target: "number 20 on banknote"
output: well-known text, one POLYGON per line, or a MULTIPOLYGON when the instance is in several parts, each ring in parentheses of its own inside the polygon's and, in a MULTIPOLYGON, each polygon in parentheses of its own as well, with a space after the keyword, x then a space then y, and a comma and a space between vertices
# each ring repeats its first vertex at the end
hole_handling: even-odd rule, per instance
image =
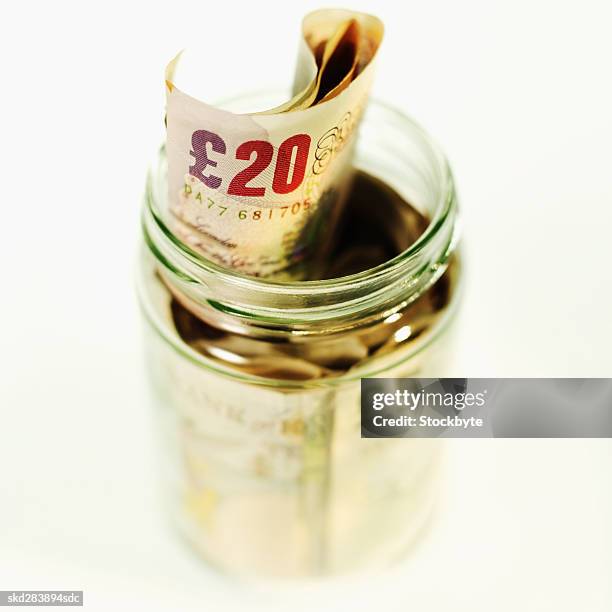
MULTIPOLYGON (((251 161, 254 155, 253 161, 245 168, 237 172, 231 179, 227 188, 227 195, 254 197, 265 197, 267 186, 258 184, 257 177, 271 165, 274 155, 274 147, 270 142, 262 140, 249 140, 239 145, 235 151, 235 160, 251 161)), ((277 151, 271 188, 275 194, 289 194, 299 187, 305 176, 311 139, 308 134, 295 134, 282 142, 277 151)), ((192 133, 191 144, 192 148, 191 153, 195 161, 189 168, 189 173, 211 189, 218 189, 222 184, 224 179, 214 173, 214 168, 223 163, 223 156, 227 156, 227 146, 222 137, 215 133, 207 130, 197 130, 192 133), (210 149, 212 158, 208 156, 210 149)))

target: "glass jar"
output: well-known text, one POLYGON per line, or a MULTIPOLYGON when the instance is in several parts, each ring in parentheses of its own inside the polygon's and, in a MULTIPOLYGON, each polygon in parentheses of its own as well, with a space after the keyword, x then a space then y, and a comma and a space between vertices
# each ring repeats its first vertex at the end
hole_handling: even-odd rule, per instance
POLYGON ((422 235, 402 253, 377 267, 349 276, 320 281, 278 282, 245 276, 210 262, 175 237, 166 214, 165 162, 162 151, 157 169, 149 175, 143 218, 144 241, 139 276, 139 294, 146 324, 146 358, 164 446, 163 471, 171 511, 183 535, 215 566, 236 574, 286 576, 320 575, 379 566, 398 558, 426 523, 435 495, 440 449, 437 440, 360 438, 360 381, 361 377, 445 376, 444 361, 450 354, 448 329, 458 302, 461 271, 455 249, 457 242, 457 205, 451 172, 441 152, 415 123, 391 107, 372 102, 365 114, 355 152, 355 166, 383 180, 431 220, 422 235), (184 325, 194 328, 195 342, 186 342, 184 325), (181 324, 186 312, 198 315, 181 324))

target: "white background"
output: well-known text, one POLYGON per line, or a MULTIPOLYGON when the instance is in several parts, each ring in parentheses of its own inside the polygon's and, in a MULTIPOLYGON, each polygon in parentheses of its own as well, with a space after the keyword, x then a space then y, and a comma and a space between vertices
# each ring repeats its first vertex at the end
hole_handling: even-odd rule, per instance
MULTIPOLYGON (((243 585, 214 574, 183 548, 166 525, 157 497, 151 417, 143 390, 139 340, 139 317, 132 286, 145 170, 163 135, 163 67, 183 46, 203 45, 210 100, 249 88, 290 83, 301 16, 317 2, 228 2, 101 3, 15 3, 3 6, 0 27, 2 58, 1 185, 2 193, 0 359, 0 589, 84 589, 88 610, 333 609, 603 611, 612 607, 612 594, 605 584, 612 572, 612 447, 608 441, 461 441, 450 446, 447 484, 437 521, 414 554, 390 574, 356 583, 347 580, 297 586, 243 585)), ((383 2, 352 2, 352 7, 377 13, 386 23, 386 37, 379 61, 375 94, 412 114, 441 144, 454 168, 461 199, 468 275, 454 376, 612 376, 612 280, 610 250, 612 219, 612 37, 610 0, 558 0, 383 2)))

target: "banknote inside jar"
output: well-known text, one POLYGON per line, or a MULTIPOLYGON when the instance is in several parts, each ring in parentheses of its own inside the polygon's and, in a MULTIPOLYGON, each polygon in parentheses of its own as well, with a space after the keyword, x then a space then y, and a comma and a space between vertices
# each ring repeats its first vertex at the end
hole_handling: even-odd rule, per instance
POLYGON ((212 106, 204 102, 214 82, 202 68, 202 58, 181 51, 168 65, 165 73, 166 95, 166 144, 169 223, 176 235, 193 249, 217 264, 251 276, 300 281, 311 275, 316 256, 329 251, 337 221, 345 204, 352 157, 362 116, 366 107, 373 78, 376 58, 383 36, 383 23, 373 15, 338 9, 321 9, 304 17, 292 92, 289 100, 266 110, 243 109, 239 112, 229 111, 224 104, 212 106), (202 100, 195 94, 204 87, 202 100))
MULTIPOLYGON (((272 379, 303 381, 336 377, 418 341, 424 333, 433 328, 449 306, 458 275, 458 263, 452 258, 447 270, 430 288, 403 309, 389 317, 369 325, 355 324, 354 328, 326 337, 305 338, 300 336, 252 336, 246 327, 241 333, 232 320, 231 331, 224 325, 224 320, 216 309, 192 301, 174 287, 160 271, 159 278, 166 289, 166 312, 178 334, 185 343, 206 357, 241 372, 272 379)), ((342 277, 370 269, 391 259, 411 246, 427 228, 430 219, 381 180, 359 170, 354 172, 344 212, 334 236, 332 250, 316 267, 316 278, 327 279, 342 277)))

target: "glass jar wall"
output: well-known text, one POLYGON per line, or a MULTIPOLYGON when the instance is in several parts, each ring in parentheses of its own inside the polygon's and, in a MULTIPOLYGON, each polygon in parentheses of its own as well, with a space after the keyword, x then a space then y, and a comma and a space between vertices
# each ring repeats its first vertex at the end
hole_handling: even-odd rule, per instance
POLYGON ((144 236, 138 290, 146 323, 146 357, 164 450, 164 480, 172 514, 185 537, 214 565, 232 573, 298 576, 326 574, 379 566, 398 558, 422 528, 434 501, 440 449, 436 440, 361 439, 360 432, 360 378, 365 377, 442 377, 451 349, 448 330, 458 301, 461 272, 457 251, 457 205, 451 174, 443 155, 420 128, 396 110, 373 102, 365 114, 355 152, 355 167, 369 174, 358 174, 355 223, 347 225, 348 247, 328 257, 336 266, 325 281, 281 282, 244 276, 206 260, 176 236, 166 204, 164 156, 149 178, 143 220, 144 236), (374 235, 386 236, 398 254, 364 245, 374 235), (334 277, 353 266, 362 271, 334 277))

